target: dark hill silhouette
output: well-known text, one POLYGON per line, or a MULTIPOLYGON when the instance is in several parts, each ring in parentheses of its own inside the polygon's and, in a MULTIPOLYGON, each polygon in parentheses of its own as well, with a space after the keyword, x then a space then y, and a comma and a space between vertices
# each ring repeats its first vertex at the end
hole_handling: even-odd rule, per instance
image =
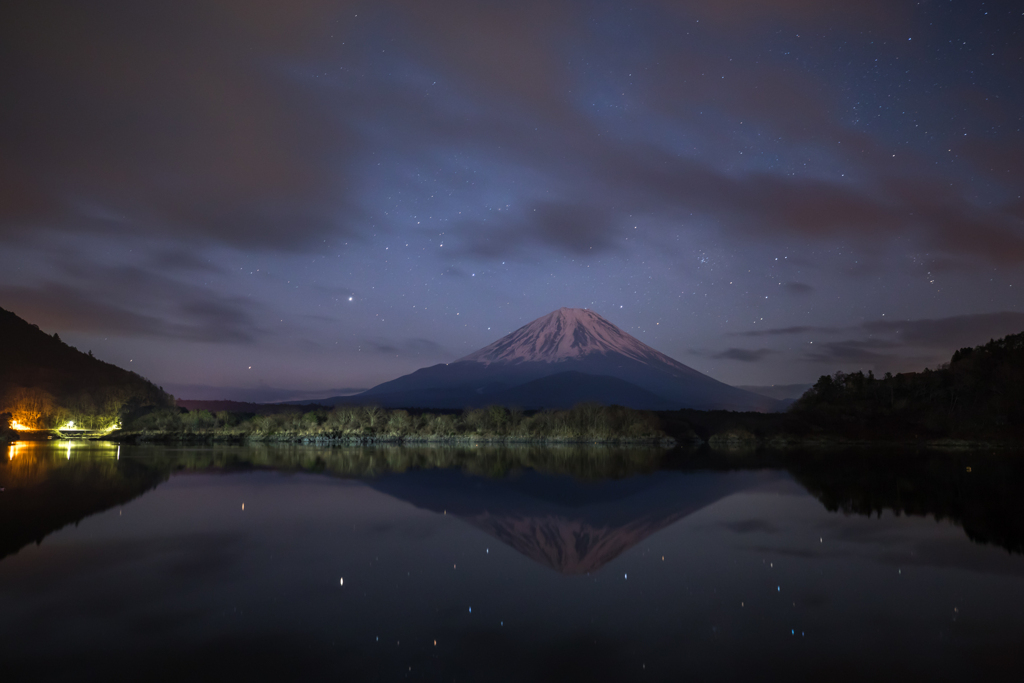
POLYGON ((871 373, 856 372, 822 376, 812 389, 793 405, 790 414, 830 433, 863 438, 896 437, 986 439, 1019 439, 1024 437, 1024 332, 976 347, 960 349, 954 353, 950 362, 934 370, 876 377, 871 373))
POLYGON ((319 405, 310 401, 281 403, 257 403, 227 400, 176 399, 175 403, 177 407, 192 411, 204 410, 213 413, 224 411, 235 413, 261 415, 294 412, 299 412, 319 405))
POLYGON ((15 420, 28 427, 51 428, 72 419, 83 428, 102 428, 119 417, 124 411, 149 406, 172 406, 174 400, 161 389, 137 374, 107 363, 62 342, 56 334, 51 336, 9 311, 0 308, 0 413, 10 412, 15 420))

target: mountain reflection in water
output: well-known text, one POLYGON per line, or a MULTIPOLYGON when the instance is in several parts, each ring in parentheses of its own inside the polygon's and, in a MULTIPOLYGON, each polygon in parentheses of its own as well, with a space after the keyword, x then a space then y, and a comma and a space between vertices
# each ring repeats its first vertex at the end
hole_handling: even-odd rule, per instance
POLYGON ((766 454, 738 457, 595 446, 387 447, 336 448, 287 445, 221 446, 122 446, 108 442, 18 442, 7 447, 7 457, 0 461, 0 558, 92 514, 124 503, 159 485, 175 472, 269 470, 314 472, 332 476, 365 478, 373 488, 424 509, 454 514, 534 560, 564 574, 582 574, 595 571, 652 534, 732 493, 772 481, 781 469, 789 472, 830 511, 870 516, 889 511, 898 515, 932 516, 961 526, 972 541, 1000 546, 1016 554, 1024 551, 1024 463, 1012 454, 934 454, 875 452, 766 454), (655 476, 663 468, 695 473, 686 479, 655 476), (743 476, 717 477, 712 473, 728 471, 743 476))
POLYGON ((1011 454, 923 456, 911 453, 756 454, 743 456, 596 448, 324 448, 296 446, 120 446, 100 443, 50 444, 15 443, 0 467, 0 674, 7 680, 454 680, 459 681, 620 680, 1018 680, 1024 657, 1022 525, 1022 468, 1011 454))
POLYGON ((457 471, 416 472, 413 476, 385 476, 371 482, 372 488, 430 511, 457 516, 537 562, 564 574, 586 574, 597 570, 654 533, 731 494, 777 479, 777 474, 747 471, 739 476, 705 472, 683 477, 659 473, 625 479, 579 483, 566 476, 551 476, 529 471, 498 479, 469 478, 457 471))

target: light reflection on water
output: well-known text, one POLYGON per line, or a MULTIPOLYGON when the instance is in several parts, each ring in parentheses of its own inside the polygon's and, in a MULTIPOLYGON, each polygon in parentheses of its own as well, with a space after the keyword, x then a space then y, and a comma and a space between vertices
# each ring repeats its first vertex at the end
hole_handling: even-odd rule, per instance
MULTIPOLYGON (((1024 623, 1024 557, 1006 551, 1019 542, 1013 509, 999 487, 1019 485, 1012 474, 964 481, 962 462, 880 472, 883 466, 842 469, 812 458, 790 466, 792 475, 776 463, 671 460, 672 470, 657 469, 657 453, 528 449, 440 449, 329 449, 305 447, 135 447, 93 442, 17 444, 0 471, 0 660, 6 677, 163 679, 202 678, 390 680, 404 676, 432 680, 929 679, 1017 680, 1024 623), (829 513, 826 507, 866 512, 874 515, 829 513)), ((994 460, 975 459, 971 478, 997 466, 994 460)))

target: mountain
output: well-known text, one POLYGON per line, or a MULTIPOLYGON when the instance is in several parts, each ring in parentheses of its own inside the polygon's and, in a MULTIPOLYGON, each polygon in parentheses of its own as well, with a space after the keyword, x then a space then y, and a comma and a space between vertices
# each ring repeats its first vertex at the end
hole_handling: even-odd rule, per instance
POLYGON ((518 386, 488 395, 488 401, 493 404, 511 406, 541 406, 551 409, 568 409, 583 402, 594 402, 606 405, 623 405, 642 410, 671 410, 675 407, 671 401, 624 380, 605 375, 591 375, 576 371, 567 371, 531 381, 518 386))
POLYGON ((319 403, 374 403, 387 407, 445 408, 452 409, 498 404, 525 408, 560 408, 587 401, 644 409, 670 410, 684 408, 771 412, 780 406, 776 400, 732 387, 705 375, 644 344, 589 309, 562 308, 532 322, 493 343, 450 364, 437 364, 382 384, 354 396, 332 398, 319 403))
POLYGON ((9 311, 0 308, 0 413, 11 413, 15 421, 27 427, 52 428, 72 419, 80 427, 90 429, 112 426, 123 410, 150 405, 173 406, 172 398, 155 385, 135 373, 97 359, 62 342, 56 334, 51 336, 9 311))

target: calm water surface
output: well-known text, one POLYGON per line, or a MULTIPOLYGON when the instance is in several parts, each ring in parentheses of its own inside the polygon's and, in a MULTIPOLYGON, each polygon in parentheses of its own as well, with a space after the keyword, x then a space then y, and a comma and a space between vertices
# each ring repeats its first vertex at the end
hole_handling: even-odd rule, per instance
POLYGON ((1024 680, 1024 566, 1020 495, 1024 481, 1016 455, 923 457, 914 455, 713 457, 582 449, 355 449, 300 447, 147 447, 97 443, 20 443, 9 447, 0 467, 0 672, 1 680, 407 680, 455 681, 902 680, 1024 680))

